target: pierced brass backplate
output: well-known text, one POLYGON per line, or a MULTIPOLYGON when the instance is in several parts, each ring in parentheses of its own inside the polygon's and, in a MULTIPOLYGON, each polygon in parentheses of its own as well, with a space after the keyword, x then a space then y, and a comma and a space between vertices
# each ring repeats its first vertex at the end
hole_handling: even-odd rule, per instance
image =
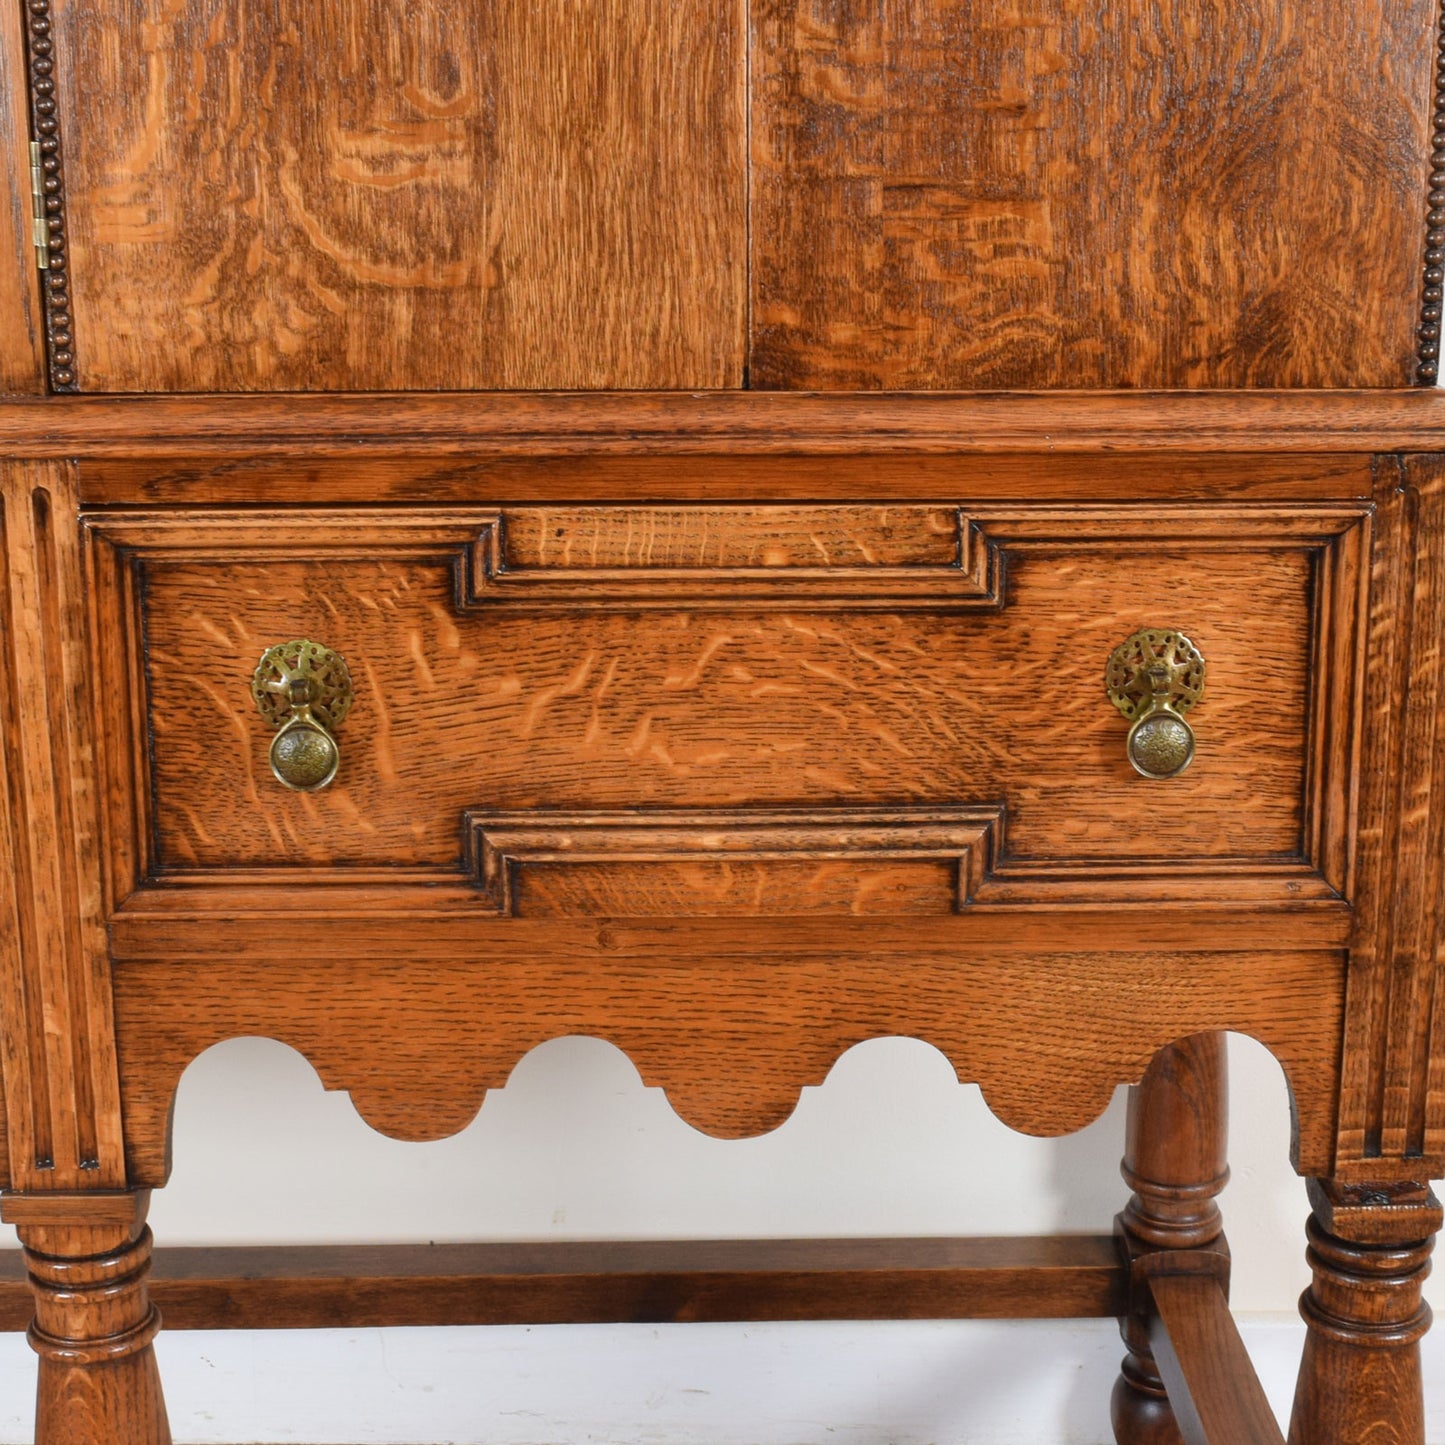
POLYGON ((341 758, 334 733, 351 709, 354 693, 348 667, 340 654, 310 640, 296 639, 268 648, 253 674, 252 695, 263 718, 278 730, 267 755, 274 775, 288 789, 314 792, 328 785, 336 776, 341 758))
POLYGON ((1126 753, 1133 767, 1143 776, 1161 780, 1178 775, 1191 763, 1195 750, 1194 732, 1182 715, 1198 703, 1203 695, 1206 667, 1204 658, 1187 636, 1174 629, 1144 629, 1134 634, 1112 652, 1105 671, 1105 685, 1109 698, 1131 724, 1126 743, 1126 753))

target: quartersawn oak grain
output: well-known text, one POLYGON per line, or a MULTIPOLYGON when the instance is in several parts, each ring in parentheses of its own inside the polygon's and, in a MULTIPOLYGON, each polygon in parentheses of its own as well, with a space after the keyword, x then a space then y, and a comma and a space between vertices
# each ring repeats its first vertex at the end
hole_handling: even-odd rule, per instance
POLYGON ((198 505, 462 503, 499 506, 522 498, 534 503, 636 504, 724 503, 741 518, 803 495, 832 502, 907 503, 921 496, 1018 501, 1222 501, 1331 502, 1368 501, 1373 494, 1375 465, 1368 455, 1298 453, 1200 456, 1186 453, 939 455, 930 454, 610 456, 504 457, 482 443, 475 457, 377 457, 175 458, 164 460, 82 460, 78 470, 83 504, 198 505))
POLYGON ((1072 952, 1067 924, 1030 952, 922 944, 874 950, 865 919, 841 933, 835 920, 809 920, 793 927, 693 930, 684 919, 654 934, 604 921, 562 933, 552 920, 517 920, 478 936, 465 956, 400 959, 279 946, 272 922, 207 929, 212 948, 183 959, 129 956, 113 965, 130 1183, 159 1186, 169 1173, 168 1135, 176 1088, 186 1065, 212 1043, 244 1034, 280 1039, 304 1054, 328 1088, 346 1090, 364 1119, 393 1138, 435 1139, 462 1129, 528 1050, 554 1037, 579 1033, 613 1042, 688 1123, 719 1137, 746 1137, 776 1128, 792 1114, 801 1088, 822 1083, 843 1050, 872 1037, 906 1036, 934 1044, 1010 1128, 1051 1136, 1081 1128, 1106 1107, 1118 1082, 1139 1080, 1158 1048, 1175 1039, 1219 1027, 1256 1036, 1279 1059, 1295 1099, 1294 1163, 1305 1173, 1329 1168, 1343 998, 1343 953, 1279 949, 1268 954, 1195 952, 1176 944, 1159 951, 1072 952), (789 932, 809 946, 789 948, 789 932))
MULTIPOLYGON (((566 1031, 610 1037, 691 1121, 730 1136, 773 1127, 854 1042, 901 1032, 929 1040, 1016 1126, 1050 1134, 1079 1125, 1134 1078, 1123 1230, 1135 1276, 1203 1267, 1210 1289, 1181 1286, 1179 1394, 1224 1404, 1217 1435, 1274 1433, 1262 1408, 1240 1426, 1247 1368, 1225 1326, 1214 1196, 1223 1181, 1220 1028, 1251 1032, 1281 1059, 1297 1106, 1293 1161, 1314 1179, 1309 1328, 1293 1445, 1421 1445, 1419 1286, 1440 1208, 1417 1178, 1442 1166, 1439 861, 1440 465, 1387 452, 1442 449, 1442 398, 1379 393, 849 397, 609 393, 0 402, 2 740, 0 1038, 12 1194, 34 1281, 45 1445, 164 1445, 140 1183, 162 1179, 176 1081, 195 1052, 239 1032, 284 1038, 382 1129, 413 1139, 459 1127, 530 1046, 566 1031), (246 785, 265 740, 240 725, 257 619, 289 636, 296 618, 368 645, 354 809, 311 818, 246 785), (1122 726, 1097 694, 1100 657, 1122 632, 1187 604, 1218 667, 1200 723, 1205 777, 1158 789, 1122 774, 1122 726), (411 838, 398 809, 408 741, 435 748, 411 838), (1189 1339, 1232 1351, 1229 1377, 1191 1369, 1189 1339), (389 835, 369 862, 337 845, 379 824, 389 835), (501 664, 526 705, 477 689, 501 664), (206 788, 218 756, 233 771, 211 818, 206 788), (268 840, 238 867, 242 818, 268 840), (486 828, 506 873, 488 897, 486 828), (880 911, 855 906, 879 879, 894 891, 880 911)), ((241 387, 758 384, 981 384, 1403 381, 1438 333, 1438 206, 1423 248, 1431 0, 1035 7, 942 0, 763 0, 748 159, 739 0, 503 0, 486 8, 349 0, 305 6, 59 0, 63 97, 93 384, 241 387), (743 266, 756 261, 754 374, 744 371, 743 266), (757 173, 750 237, 738 181, 757 173)), ((552 1305, 668 1310, 614 1273, 552 1305)), ((26 0, 34 55, 45 54, 52 0, 26 0)), ((745 1275, 708 1298, 747 1315, 745 1275)), ((36 65, 36 125, 54 125, 36 65)))
POLYGON ((725 393, 508 393, 493 395, 394 395, 0 398, 0 450, 17 457, 162 459, 212 457, 249 461, 281 457, 293 463, 329 457, 499 457, 776 456, 920 458, 991 455, 1110 454, 1319 454, 1439 450, 1445 442, 1445 394, 1432 387, 1400 391, 1260 391, 861 395, 725 393))
POLYGON ((739 570, 948 565, 958 562, 963 521, 957 508, 938 506, 853 507, 731 507, 632 508, 563 506, 514 508, 507 516, 500 550, 507 564, 567 571, 609 569, 676 570, 695 575, 739 570))
POLYGON ((437 1, 358 0, 277 8, 249 0, 173 5, 131 0, 100 13, 80 0, 55 0, 55 19, 81 390, 142 391, 738 386, 742 379, 745 283, 744 18, 740 0, 518 0, 460 8, 437 1))
MULTIPOLYGON (((331 1086, 350 1090, 365 1118, 403 1138, 459 1128, 525 1049, 562 1031, 611 1037, 687 1119, 724 1135, 775 1126, 855 1041, 902 1032, 933 1041, 963 1078, 978 1078, 1001 1118, 1046 1133, 1077 1127, 1122 1080, 1138 1078, 1163 1042, 1208 1030, 1235 1028, 1260 1038, 1281 1060, 1298 1104, 1297 1167, 1326 1177, 1333 1166, 1346 980, 1364 988, 1372 974, 1347 969, 1348 906, 1340 897, 1290 900, 1261 891, 1301 866, 1347 894, 1355 877, 1377 885, 1368 859, 1351 861, 1350 780, 1358 747, 1359 658, 1376 645, 1360 628, 1372 529, 1360 496, 1364 467, 1282 452, 1204 467, 1186 446, 1180 497, 1218 487, 1210 505, 1170 505, 1168 452, 1134 453, 1106 494, 1109 437, 1121 435, 1105 408, 1042 408, 1018 431, 989 407, 948 403, 934 429, 915 398, 867 414, 885 424, 869 445, 960 434, 964 419, 980 427, 970 445, 1008 457, 1028 501, 966 509, 1002 564, 964 607, 942 612, 851 613, 814 604, 794 615, 832 628, 880 625, 887 616, 929 639, 940 625, 976 627, 1023 604, 1031 644, 1039 578, 1055 577, 1049 626, 1077 627, 1064 578, 1070 568, 1086 583, 1095 557, 1140 576, 1227 578, 1236 657, 1228 672, 1253 670, 1256 693, 1299 663, 1297 850, 1286 859, 1222 858, 1217 873, 1251 887, 1223 911, 1218 897, 1191 890, 1161 904, 1149 891, 1169 871, 1150 856, 1073 870, 1074 893, 1029 901, 998 890, 1037 887, 1028 871, 997 870, 966 914, 596 918, 596 896, 556 911, 570 916, 500 918, 467 912, 462 875, 323 865, 307 895, 307 938, 324 939, 326 953, 278 945, 276 901, 293 896, 286 868, 159 870, 145 773, 141 625, 155 600, 137 584, 169 571, 200 596, 196 579, 209 565, 286 592, 285 569, 312 569, 303 598, 364 567, 435 577, 436 635, 486 620, 587 627, 640 626, 634 601, 715 535, 715 501, 694 513, 656 497, 665 525, 650 532, 637 500, 605 514, 602 495, 554 498, 601 564, 544 558, 550 544, 535 527, 525 549, 507 560, 523 572, 545 560, 540 612, 508 612, 483 587, 468 585, 479 536, 523 503, 497 496, 481 530, 465 503, 441 514, 394 505, 456 438, 406 442, 397 477, 373 454, 366 484, 389 508, 242 508, 230 514, 164 507, 84 515, 93 560, 90 661, 102 706, 103 751, 88 773, 106 798, 107 906, 125 1118, 128 1183, 165 1176, 165 1134, 177 1078, 197 1051, 236 1033, 271 1034, 301 1049, 331 1086), (1065 445, 1097 450, 1073 477, 1072 500, 1049 503, 1049 417, 1063 417, 1065 445), (1159 467, 1143 504, 1130 502, 1129 479, 1159 467), (665 539, 636 551, 626 530, 665 539), (586 605, 555 588, 568 572, 586 605), (1270 641, 1258 643, 1256 609, 1264 609, 1270 641)), ((481 435, 583 446, 601 414, 571 398, 503 402, 487 427, 463 422, 473 452, 481 435), (527 429, 551 415, 563 428, 543 439, 527 429)), ((768 573, 782 588, 796 569, 805 537, 845 540, 881 530, 881 504, 857 496, 850 524, 821 507, 789 539, 779 566, 751 540, 723 558, 768 573)), ((1230 444, 1294 422, 1265 445, 1303 435, 1311 404, 1183 407, 1230 444)), ((104 1223, 100 1195, 72 1195, 77 1218, 29 1218, 59 1258, 83 1252, 82 1235, 104 1223)), ((635 449, 688 445, 683 408, 644 400, 632 413, 644 432, 635 449)), ((755 412, 702 409, 734 444, 782 445, 785 429, 755 412)), ((848 408, 815 411, 799 397, 805 446, 826 449, 845 434, 848 408)), ((156 1439, 153 1380, 133 1371, 133 1386, 105 1415, 144 1421, 156 1439)), ((938 565, 929 531, 892 539, 879 566, 938 565)), ((1430 548, 1433 523, 1416 533, 1385 519, 1383 556, 1430 548)), ((1351 1364, 1362 1388, 1384 1376, 1415 1393, 1404 1353, 1374 1369, 1351 1364)), ((1369 1289, 1328 1280, 1342 1312, 1368 1324, 1369 1289)), ((365 453, 380 431, 342 435, 343 407, 318 445, 365 453)), ((273 471, 274 502, 306 503, 316 480, 273 471)), ((828 564, 867 592, 867 560, 830 549, 828 564)), ((1391 401, 1359 399, 1360 418, 1413 413, 1391 401)), ((74 1325, 81 1349, 101 1348, 99 1316, 74 1325)), ((1253 745, 1278 741, 1269 712, 1257 712, 1253 745)), ((1396 485, 1393 462, 1374 463, 1380 499, 1396 485)), ((74 607, 60 630, 75 648, 85 629, 74 607)), ((456 407, 389 413, 422 418, 423 432, 456 407)), ((724 609, 694 618, 699 634, 733 616, 724 609)), ((1155 397, 1136 415, 1158 420, 1173 413, 1155 397)), ((240 412, 221 411, 244 451, 240 412)), ((1384 585, 1372 601, 1377 617, 1394 605, 1384 585)), ((1392 1411, 1408 1439, 1410 1400, 1392 1411)), ((1428 659, 1416 657, 1412 679, 1424 678, 1428 659)))
POLYGON ((833 0, 752 0, 752 385, 768 388, 847 389, 1410 385, 1416 376, 1434 63, 1435 0, 1326 0, 1298 9, 1263 0, 1172 0, 1150 5, 894 0, 855 6, 833 0))

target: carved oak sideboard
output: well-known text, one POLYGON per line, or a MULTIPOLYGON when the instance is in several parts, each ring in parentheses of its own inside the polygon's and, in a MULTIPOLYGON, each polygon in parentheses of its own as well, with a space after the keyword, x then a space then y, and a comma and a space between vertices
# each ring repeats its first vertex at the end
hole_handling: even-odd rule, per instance
POLYGON ((1283 1065, 1294 1108, 1293 1165, 1311 1181, 1309 1328, 1291 1445, 1422 1445, 1420 1289, 1440 1211, 1428 1182, 1445 1171, 1445 1005, 1436 1001, 1445 932, 1445 402, 1434 392, 1445 264, 1445 111, 1436 110, 1437 17, 1426 3, 1002 5, 804 0, 509 0, 481 9, 357 0, 294 7, 19 0, 0 7, 0 145, 14 164, 0 198, 0 685, 0 1211, 24 1242, 43 1445, 157 1445, 169 1439, 151 1341, 160 1326, 525 1321, 1117 1315, 1126 1347, 1112 1412, 1120 1445, 1282 1440, 1227 1312, 1223 1030, 1257 1037, 1283 1065), (170 1109, 185 1065, 229 1036, 282 1038, 387 1135, 428 1140, 461 1129, 531 1046, 570 1032, 606 1036, 702 1131, 733 1138, 774 1128, 852 1043, 898 1033, 934 1043, 1011 1127, 1050 1136, 1087 1124, 1121 1083, 1134 1084, 1114 1234, 1054 1239, 699 1242, 454 1248, 449 1278, 402 1250, 295 1259, 151 1253, 145 1201, 168 1178, 170 1109))

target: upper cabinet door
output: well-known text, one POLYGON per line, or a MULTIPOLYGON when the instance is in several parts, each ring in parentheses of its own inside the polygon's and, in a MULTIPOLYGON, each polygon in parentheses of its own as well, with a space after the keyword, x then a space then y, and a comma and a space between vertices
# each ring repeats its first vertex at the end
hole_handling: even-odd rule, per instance
POLYGON ((766 388, 1403 386, 1434 372, 1431 355, 1421 357, 1436 0, 753 0, 752 384, 766 388))
POLYGON ((746 346, 745 0, 50 0, 63 154, 76 387, 84 391, 312 390, 469 388, 709 388, 741 385, 746 346))
MULTIPOLYGON (((63 159, 58 265, 45 284, 52 382, 83 391, 733 388, 1377 387, 1407 385, 1433 376, 1445 255, 1445 205, 1429 213, 1436 0, 22 0, 2 0, 28 17, 35 125, 63 159)), ((0 291, 15 337, 0 347, 0 387, 35 377, 34 290, 0 291)), ((0 253, 23 247, 21 196, 13 194, 0 253)), ((0 49, 18 60, 18 37, 0 29, 0 49)))

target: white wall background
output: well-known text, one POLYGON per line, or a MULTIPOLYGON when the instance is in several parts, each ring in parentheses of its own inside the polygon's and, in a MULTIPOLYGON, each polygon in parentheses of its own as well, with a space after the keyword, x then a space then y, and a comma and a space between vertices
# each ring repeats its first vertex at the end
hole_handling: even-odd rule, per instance
MULTIPOLYGON (((202 1056, 183 1079, 176 1120, 176 1175, 151 1210, 157 1239, 167 1243, 291 1243, 510 1238, 1103 1231, 1126 1196, 1116 1168, 1123 1141, 1123 1092, 1090 1128, 1058 1140, 1032 1140, 1005 1130, 937 1052, 913 1040, 879 1040, 850 1051, 780 1130, 753 1141, 715 1142, 686 1127, 616 1049, 596 1040, 564 1039, 534 1050, 462 1135, 430 1145, 398 1143, 369 1131, 342 1095, 326 1094, 302 1058, 275 1042, 237 1039, 202 1056)), ((1108 1441, 1107 1400, 1121 1351, 1112 1322, 938 1323, 571 1327, 163 1335, 159 1348, 177 1442, 306 1442, 310 1445, 568 1445, 618 1441, 702 1445, 1093 1445, 1108 1441)), ((1222 1199, 1236 1263, 1233 1303, 1277 1411, 1286 1418, 1303 1331, 1293 1306, 1308 1277, 1303 1258, 1304 1187, 1288 1166, 1289 1110, 1281 1071, 1258 1044, 1232 1039, 1232 1182, 1222 1199)), ((0 1337, 0 1445, 29 1440, 34 1362, 19 1336, 0 1337)), ((1445 1330, 1426 1339, 1430 1441, 1445 1442, 1445 1330)))

